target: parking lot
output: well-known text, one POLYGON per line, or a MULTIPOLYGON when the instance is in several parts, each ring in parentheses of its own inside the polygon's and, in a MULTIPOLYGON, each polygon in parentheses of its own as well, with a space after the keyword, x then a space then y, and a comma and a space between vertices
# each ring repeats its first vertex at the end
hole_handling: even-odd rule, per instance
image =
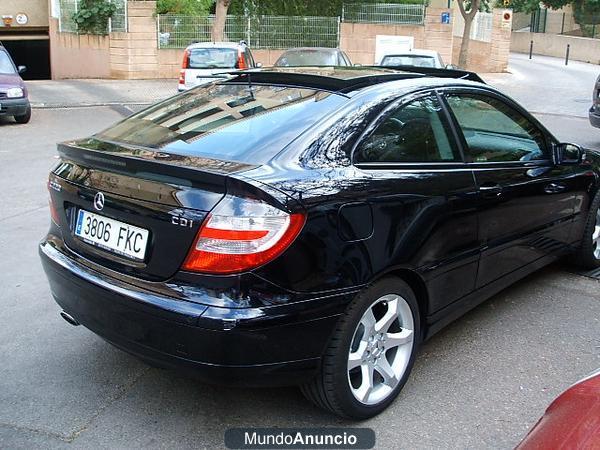
MULTIPOLYGON (((0 243, 3 255, 0 259, 0 360, 0 448, 223 448, 223 433, 227 428, 247 426, 270 427, 363 426, 375 429, 378 448, 513 448, 542 414, 548 403, 566 387, 600 366, 600 281, 571 272, 569 266, 561 263, 549 267, 495 296, 439 333, 424 345, 408 383, 394 404, 380 416, 357 424, 328 415, 307 402, 296 388, 260 389, 237 389, 205 385, 168 371, 151 368, 108 344, 83 327, 73 328, 58 316, 59 308, 52 299, 37 254, 37 243, 47 230, 49 220, 46 185, 47 174, 55 159, 55 142, 91 134, 149 103, 172 93, 166 82, 133 83, 126 92, 111 82, 100 83, 71 81, 62 85, 45 82, 31 85, 34 114, 30 124, 21 126, 0 118, 0 243)), ((527 107, 561 139, 600 150, 600 129, 593 129, 586 120, 593 85, 599 66, 573 62, 566 69, 558 59, 537 57, 531 62, 523 55, 512 55, 511 73, 483 76, 527 107)))

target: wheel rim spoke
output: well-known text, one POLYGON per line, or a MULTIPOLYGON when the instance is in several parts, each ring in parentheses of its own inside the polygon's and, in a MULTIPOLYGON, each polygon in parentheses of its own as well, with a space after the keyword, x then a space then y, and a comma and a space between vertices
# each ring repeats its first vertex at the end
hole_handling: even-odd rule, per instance
POLYGON ((351 370, 359 366, 363 363, 363 359, 367 348, 367 340, 361 340, 358 348, 355 352, 351 352, 349 356, 348 363, 348 370, 351 370))
POLYGON ((386 333, 386 348, 391 348, 401 346, 407 344, 412 343, 413 339, 413 330, 406 329, 402 329, 399 333, 386 333))
POLYGON ((368 364, 362 364, 361 367, 361 373, 362 379, 361 384, 357 390, 356 388, 355 394, 359 400, 359 401, 364 402, 368 401, 368 399, 373 390, 374 384, 374 369, 372 365, 368 364))
POLYGON ((376 320, 372 310, 370 307, 365 313, 361 319, 361 323, 364 327, 365 331, 365 335, 371 333, 374 328, 376 324, 376 320))
POLYGON ((384 316, 378 321, 376 322, 375 327, 376 332, 383 332, 387 331, 394 321, 398 320, 398 314, 397 310, 398 306, 398 300, 397 298, 387 302, 387 307, 388 309, 384 316))
POLYGON ((399 380, 396 374, 390 365, 388 361, 385 357, 380 358, 375 367, 375 369, 383 378, 383 383, 389 387, 394 388, 398 384, 399 380))
POLYGON ((592 232, 593 255, 596 259, 600 259, 600 209, 599 209, 596 216, 596 220, 593 233, 592 232))

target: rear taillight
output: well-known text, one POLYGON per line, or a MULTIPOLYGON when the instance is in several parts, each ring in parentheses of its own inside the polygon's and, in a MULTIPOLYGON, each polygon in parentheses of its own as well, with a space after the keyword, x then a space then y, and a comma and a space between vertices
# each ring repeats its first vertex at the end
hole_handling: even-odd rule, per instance
POLYGON ((276 258, 294 241, 304 225, 305 217, 302 213, 290 214, 259 200, 238 198, 228 195, 219 203, 204 222, 181 269, 189 271, 219 274, 227 274, 246 271, 262 265, 276 258))
POLYGON ((240 69, 247 69, 248 67, 246 65, 244 57, 242 51, 238 51, 238 55, 237 68, 240 69))
POLYGON ((190 67, 189 66, 190 54, 188 50, 185 50, 183 56, 182 64, 180 72, 179 83, 181 85, 185 85, 185 77, 186 69, 190 67))

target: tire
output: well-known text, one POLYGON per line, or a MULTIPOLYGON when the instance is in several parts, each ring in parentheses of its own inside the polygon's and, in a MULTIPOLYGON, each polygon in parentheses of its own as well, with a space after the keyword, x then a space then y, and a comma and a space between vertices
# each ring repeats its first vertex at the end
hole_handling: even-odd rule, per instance
POLYGON ((28 108, 25 114, 21 115, 15 115, 14 118, 17 123, 22 124, 26 124, 30 121, 32 113, 31 107, 28 107, 28 108))
POLYGON ((420 341, 420 323, 419 310, 415 295, 406 283, 396 278, 386 278, 376 282, 357 295, 338 322, 322 359, 320 370, 314 379, 300 387, 305 397, 318 406, 342 417, 354 419, 366 419, 377 415, 389 406, 397 396, 408 379, 420 341), (392 320, 381 320, 386 316, 393 317, 394 305, 396 310, 396 317, 392 320), (372 389, 364 383, 371 375, 372 389), (387 371, 387 379, 381 374, 387 371), (388 328, 381 325, 388 322, 388 328), (350 365, 357 366, 349 370, 350 365), (368 311, 374 313, 372 318, 368 311))
POLYGON ((591 204, 586 221, 581 244, 571 257, 571 261, 577 266, 583 269, 591 270, 600 267, 600 190, 594 198, 591 204))

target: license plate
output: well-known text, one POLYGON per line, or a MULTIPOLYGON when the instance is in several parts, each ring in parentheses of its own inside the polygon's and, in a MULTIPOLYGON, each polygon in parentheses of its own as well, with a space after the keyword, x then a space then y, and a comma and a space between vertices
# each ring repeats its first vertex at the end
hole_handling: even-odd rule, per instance
POLYGON ((75 235, 90 244, 121 255, 138 260, 143 260, 145 255, 149 232, 144 229, 122 222, 80 209, 79 211, 75 229, 75 235))

